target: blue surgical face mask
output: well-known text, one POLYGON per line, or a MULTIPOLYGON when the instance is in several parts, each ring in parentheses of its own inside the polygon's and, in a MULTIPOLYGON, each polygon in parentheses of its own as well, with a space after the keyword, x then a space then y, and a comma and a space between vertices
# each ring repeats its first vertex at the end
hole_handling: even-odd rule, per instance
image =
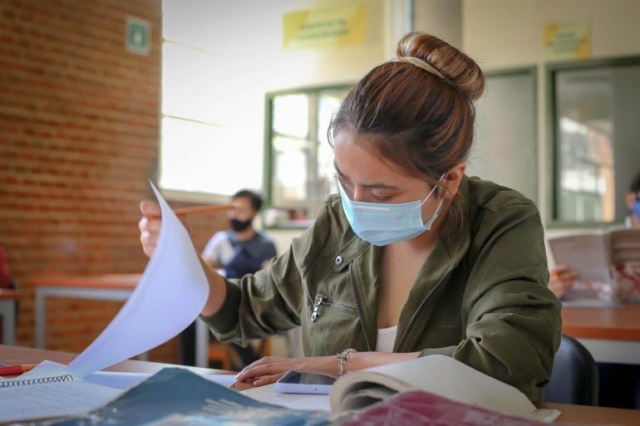
POLYGON ((353 231, 362 239, 376 246, 383 246, 397 242, 411 239, 430 229, 438 217, 438 213, 443 202, 442 198, 432 217, 424 223, 422 219, 421 207, 433 193, 436 189, 436 185, 423 200, 406 203, 395 204, 352 201, 346 194, 338 180, 338 185, 342 202, 343 209, 353 231))
POLYGON ((632 212, 635 216, 637 220, 640 220, 640 196, 636 195, 636 200, 632 206, 631 210, 632 212))

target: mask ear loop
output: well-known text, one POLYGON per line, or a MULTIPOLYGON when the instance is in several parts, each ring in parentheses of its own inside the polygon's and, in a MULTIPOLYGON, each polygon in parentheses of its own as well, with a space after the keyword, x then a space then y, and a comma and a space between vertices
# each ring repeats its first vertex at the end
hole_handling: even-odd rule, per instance
POLYGON ((441 199, 436 210, 433 215, 424 225, 426 228, 428 225, 429 229, 435 221, 436 221, 438 217, 439 211, 443 203, 444 198, 441 198, 441 199))
MULTIPOLYGON (((436 221, 438 217, 439 211, 443 203, 444 199, 443 197, 440 197, 440 201, 432 217, 427 221, 423 223, 423 226, 430 228, 435 221, 436 221)), ((424 204, 438 187, 438 185, 435 185, 429 193, 420 204, 421 208, 424 204)), ((439 183, 441 182, 445 175, 444 173, 439 179, 438 182, 439 183)))

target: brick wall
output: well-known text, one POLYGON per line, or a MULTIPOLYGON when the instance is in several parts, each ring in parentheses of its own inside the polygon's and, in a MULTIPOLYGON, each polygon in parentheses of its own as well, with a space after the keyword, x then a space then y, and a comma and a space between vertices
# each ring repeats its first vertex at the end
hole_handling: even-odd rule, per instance
MULTIPOLYGON (((0 4, 0 242, 7 248, 11 269, 24 294, 20 307, 18 345, 33 346, 33 291, 28 282, 33 276, 51 272, 75 275, 142 272, 147 260, 141 252, 138 236, 139 200, 152 194, 146 181, 156 167, 159 142, 161 9, 161 0, 3 0, 0 4), (128 16, 150 21, 152 48, 148 57, 129 53, 124 48, 125 21, 128 16)), ((120 303, 60 299, 51 301, 47 310, 50 325, 47 335, 48 348, 79 352, 93 340, 121 307, 120 303)), ((224 224, 224 215, 188 219, 197 245, 203 245, 209 235, 224 224)), ((151 353, 151 360, 177 361, 177 345, 172 341, 151 353)))

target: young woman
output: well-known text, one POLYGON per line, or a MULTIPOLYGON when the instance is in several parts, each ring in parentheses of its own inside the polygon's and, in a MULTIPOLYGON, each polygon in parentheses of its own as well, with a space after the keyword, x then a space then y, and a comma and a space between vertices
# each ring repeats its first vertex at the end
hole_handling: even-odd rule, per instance
MULTIPOLYGON (((549 377, 560 334, 560 303, 547 286, 549 278, 540 217, 534 204, 517 192, 483 180, 465 177, 465 162, 473 141, 474 102, 484 90, 484 74, 473 60, 437 37, 421 33, 409 33, 399 42, 395 59, 375 67, 353 87, 333 119, 329 131, 335 154, 335 168, 340 193, 329 197, 314 224, 292 243, 290 249, 264 270, 237 280, 226 280, 207 269, 211 293, 201 314, 219 340, 244 343, 301 325, 305 358, 266 357, 245 368, 237 378, 259 385, 272 383, 289 369, 338 375, 344 372, 434 354, 445 354, 522 390, 531 400, 538 400, 549 377)), ((152 255, 158 236, 160 221, 145 219, 160 215, 157 203, 142 201, 140 227, 144 253, 152 255)))

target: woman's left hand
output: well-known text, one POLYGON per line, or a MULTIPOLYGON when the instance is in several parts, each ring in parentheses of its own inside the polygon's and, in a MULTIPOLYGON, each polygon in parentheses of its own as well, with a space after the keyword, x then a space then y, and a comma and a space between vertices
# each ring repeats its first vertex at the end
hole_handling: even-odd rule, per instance
POLYGON ((336 376, 338 372, 338 364, 335 356, 292 358, 288 358, 267 356, 247 366, 236 376, 236 380, 240 382, 251 382, 255 386, 261 386, 274 383, 289 370, 295 370, 310 373, 323 374, 332 376, 336 376))

